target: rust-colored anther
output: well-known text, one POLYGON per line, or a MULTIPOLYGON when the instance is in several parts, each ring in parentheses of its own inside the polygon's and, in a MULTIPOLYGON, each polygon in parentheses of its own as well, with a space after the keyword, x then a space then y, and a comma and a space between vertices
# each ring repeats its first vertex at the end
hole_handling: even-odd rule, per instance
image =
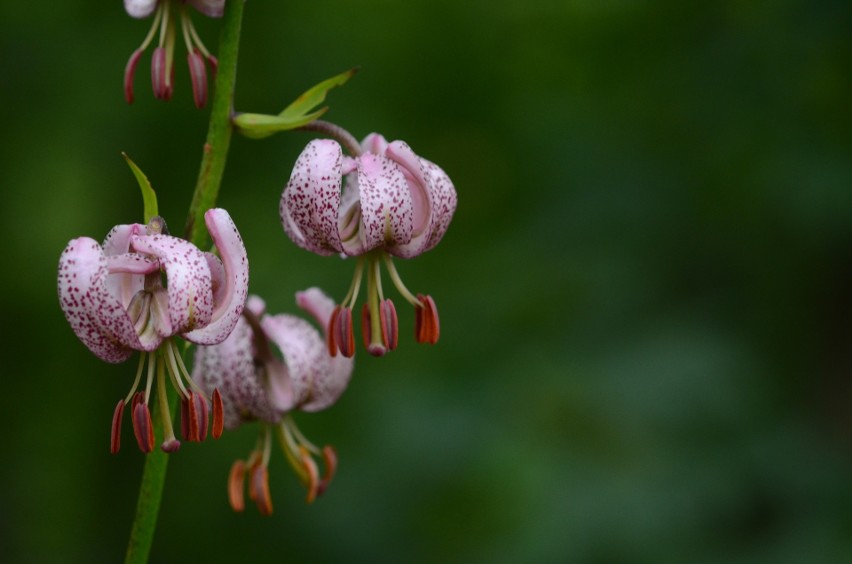
POLYGON ((134 433, 139 447, 142 452, 147 454, 154 450, 154 437, 153 426, 148 406, 144 402, 140 402, 135 405, 133 416, 133 421, 134 433))
POLYGON ((246 466, 243 460, 236 460, 233 464, 230 471, 228 481, 228 497, 231 508, 236 512, 241 512, 245 509, 244 494, 244 487, 246 466))
POLYGON ((341 307, 335 325, 335 339, 341 354, 349 359, 354 355, 355 351, 354 334, 351 308, 347 307, 341 307))
POLYGON ((257 506, 261 514, 267 516, 271 515, 273 510, 271 498, 268 483, 268 471, 265 465, 258 463, 252 467, 250 481, 250 496, 257 506))
POLYGON ((319 482, 317 490, 317 496, 322 495, 327 488, 336 473, 336 470, 338 461, 335 449, 329 445, 323 447, 322 453, 325 465, 325 471, 322 480, 319 482))
POLYGON ((151 62, 151 73, 153 93, 156 98, 163 100, 170 100, 173 88, 169 80, 171 71, 168 67, 167 53, 165 47, 158 47, 154 49, 151 62))
POLYGON ((214 439, 220 438, 223 432, 224 424, 224 410, 222 397, 217 387, 215 388, 212 397, 213 410, 212 431, 212 435, 214 439))
POLYGON ((207 97, 207 73, 204 58, 198 49, 196 48, 187 54, 188 65, 190 70, 191 83, 193 92, 193 96, 196 107, 200 109, 206 105, 207 97))
POLYGON ((342 307, 338 304, 334 309, 329 319, 326 338, 327 340, 328 351, 330 356, 335 357, 338 352, 338 346, 335 339, 337 318, 342 307))
POLYGON ((312 503, 316 498, 318 494, 319 480, 319 474, 317 466, 315 462, 306 448, 300 445, 299 449, 300 457, 307 476, 305 484, 307 488, 306 503, 312 503))
POLYGON ((123 399, 118 402, 115 408, 112 420, 111 432, 110 453, 113 454, 117 454, 120 449, 120 440, 121 426, 124 408, 124 401, 123 399))
POLYGON ((186 402, 187 407, 186 411, 187 419, 187 435, 185 438, 190 441, 197 442, 199 439, 199 421, 197 411, 197 406, 194 397, 194 393, 190 392, 186 402))
POLYGON ((134 100, 133 84, 136 68, 143 52, 141 49, 138 49, 132 53, 125 67, 124 80, 124 92, 127 103, 132 104, 134 100))
POLYGON ((421 305, 415 309, 415 334, 417 342, 435 344, 438 340, 440 333, 440 325, 436 306, 433 299, 429 295, 418 294, 417 297, 421 305))
POLYGON ((391 299, 386 299, 381 304, 381 323, 383 334, 383 341, 389 350, 396 350, 398 343, 398 320, 395 306, 391 299))
POLYGON ((206 399, 204 398, 202 394, 193 392, 191 395, 195 403, 195 409, 197 420, 197 424, 198 434, 197 439, 199 442, 205 440, 207 436, 209 423, 209 410, 206 399))

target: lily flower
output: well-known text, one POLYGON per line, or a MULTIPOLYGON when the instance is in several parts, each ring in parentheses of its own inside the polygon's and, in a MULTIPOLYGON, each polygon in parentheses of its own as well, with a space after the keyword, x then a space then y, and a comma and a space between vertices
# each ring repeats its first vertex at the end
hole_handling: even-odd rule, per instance
POLYGON ((153 23, 141 46, 133 52, 126 65, 124 77, 124 89, 127 102, 132 103, 134 99, 133 83, 136 67, 141 56, 159 31, 158 43, 152 55, 151 70, 152 84, 155 97, 164 100, 169 100, 173 94, 174 50, 176 39, 175 20, 179 18, 187 53, 187 59, 190 72, 195 105, 199 108, 206 106, 207 96, 207 72, 205 61, 209 63, 214 73, 217 67, 217 60, 205 47, 193 25, 186 6, 187 2, 207 17, 218 18, 223 15, 225 0, 124 0, 125 11, 132 17, 139 19, 153 15, 153 23))
MULTIPOLYGON (((208 424, 207 396, 191 381, 175 337, 197 344, 208 345, 223 342, 240 318, 248 287, 248 262, 245 247, 229 214, 223 208, 206 211, 205 222, 220 256, 203 252, 188 241, 168 235, 164 220, 156 215, 147 225, 129 224, 114 226, 102 245, 87 236, 70 241, 60 257, 58 275, 58 291, 61 308, 76 335, 96 356, 109 363, 124 363, 136 350, 141 352, 135 380, 128 395, 116 405, 112 423, 110 451, 117 454, 120 447, 120 427, 125 406, 131 404, 134 433, 140 448, 145 453, 152 451, 155 441, 149 407, 153 381, 157 379, 157 393, 165 436, 160 448, 172 453, 181 446, 174 434, 167 401, 166 375, 181 398, 183 435, 185 440, 198 441, 206 439, 208 424), (148 364, 144 391, 138 391, 146 359, 148 364)), ((222 400, 218 390, 211 390, 213 436, 218 439, 223 429, 222 400)))
MULTIPOLYGON (((328 355, 324 339, 314 327, 302 318, 287 314, 267 315, 263 299, 251 295, 231 335, 219 345, 198 347, 191 376, 205 392, 220 390, 223 402, 224 428, 233 429, 246 422, 260 421, 261 429, 257 444, 246 460, 237 460, 232 467, 228 483, 229 502, 236 512, 244 509, 244 484, 247 473, 249 494, 262 514, 271 515, 272 505, 268 484, 268 467, 273 436, 277 439, 289 463, 307 490, 307 502, 311 502, 326 489, 336 471, 337 459, 333 446, 317 447, 302 434, 291 415, 294 410, 313 412, 324 409, 335 403, 348 385, 353 369, 353 359, 328 355), (326 471, 321 479, 314 456, 323 456, 326 471)), ((323 325, 334 308, 334 302, 316 287, 296 294, 297 304, 323 325)))
POLYGON ((383 136, 373 133, 365 138, 361 145, 352 147, 353 156, 344 156, 340 144, 330 139, 312 140, 298 158, 290 179, 282 194, 279 210, 285 232, 298 246, 320 255, 340 254, 359 257, 349 292, 327 321, 329 353, 351 357, 354 353, 352 310, 356 302, 364 270, 367 274, 367 300, 362 309, 362 330, 365 346, 371 354, 378 356, 396 348, 398 337, 396 309, 392 301, 384 298, 380 272, 382 262, 399 293, 415 308, 415 337, 418 342, 437 343, 440 331, 437 309, 431 296, 421 294, 415 295, 404 286, 391 257, 413 258, 435 247, 446 232, 457 205, 457 194, 452 182, 440 167, 418 156, 402 141, 387 142, 383 136), (344 175, 347 182, 341 193, 344 175))

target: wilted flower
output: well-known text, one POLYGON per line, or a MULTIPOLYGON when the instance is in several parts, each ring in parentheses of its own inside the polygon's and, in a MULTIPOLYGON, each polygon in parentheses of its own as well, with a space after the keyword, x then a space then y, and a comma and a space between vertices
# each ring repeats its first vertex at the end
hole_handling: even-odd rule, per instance
MULTIPOLYGON (((245 422, 258 421, 262 424, 258 443, 246 461, 237 460, 232 467, 229 479, 229 500, 234 510, 241 511, 244 507, 243 491, 245 475, 249 473, 249 495, 264 515, 272 513, 272 502, 269 494, 267 472, 273 434, 277 438, 290 464, 307 489, 307 500, 311 502, 324 491, 333 476, 336 466, 336 454, 330 445, 321 449, 313 444, 300 432, 289 412, 296 410, 311 412, 327 408, 337 400, 348 385, 353 369, 352 359, 330 356, 319 333, 305 320, 289 314, 264 315, 265 305, 260 298, 253 296, 248 300, 242 316, 229 337, 218 345, 197 348, 192 377, 204 391, 220 390, 222 395, 225 428, 233 429, 245 422), (321 479, 313 456, 322 456, 325 462, 325 474, 321 479)), ((297 304, 321 323, 331 314, 335 304, 316 287, 297 294, 297 304)))
POLYGON ((427 295, 414 295, 402 283, 391 257, 412 258, 435 247, 446 231, 457 205, 456 191, 447 174, 435 164, 418 156, 402 141, 387 142, 383 136, 373 133, 361 143, 361 153, 352 157, 344 156, 337 141, 323 139, 311 141, 298 158, 290 179, 282 194, 279 211, 285 231, 298 246, 321 255, 341 254, 359 257, 351 287, 343 301, 328 319, 329 349, 332 354, 341 353, 348 357, 355 353, 351 311, 357 299, 363 272, 367 272, 367 301, 362 308, 362 326, 364 342, 370 354, 381 355, 397 346, 397 311, 392 301, 383 296, 379 264, 384 263, 392 281, 404 298, 415 307, 416 317, 415 336, 418 342, 435 343, 439 336, 438 313, 433 299, 427 295), (341 194, 341 186, 345 175, 347 182, 341 194))
MULTIPOLYGON (((147 225, 137 224, 118 225, 112 229, 102 245, 87 236, 69 241, 59 260, 58 289, 61 308, 78 338, 100 359, 113 363, 125 362, 136 350, 142 352, 135 380, 127 397, 119 401, 114 413, 111 437, 111 452, 118 452, 120 445, 120 426, 125 405, 131 402, 134 431, 141 450, 147 453, 153 449, 155 439, 148 405, 155 376, 165 436, 161 448, 170 453, 181 445, 175 438, 167 403, 165 380, 167 375, 182 401, 184 439, 203 440, 207 434, 208 408, 200 389, 189 390, 183 383, 193 386, 174 337, 179 336, 193 343, 209 345, 224 341, 240 318, 248 288, 248 263, 245 247, 229 214, 224 209, 211 209, 205 213, 206 225, 221 258, 201 251, 190 242, 168 235, 163 219, 155 216, 147 225), (148 363, 145 392, 137 392, 146 359, 148 363)), ((212 391, 214 437, 221 435, 223 421, 221 399, 217 391, 212 391)))
POLYGON ((125 9, 130 16, 136 18, 145 18, 154 15, 153 23, 141 46, 133 52, 125 68, 124 83, 125 96, 128 103, 134 102, 133 81, 136 67, 141 56, 153 40, 154 36, 159 32, 158 42, 152 57, 151 68, 152 84, 155 98, 166 100, 171 98, 173 92, 174 52, 176 38, 175 21, 179 17, 184 41, 186 45, 188 65, 190 70, 194 101, 198 108, 204 107, 207 99, 207 74, 205 59, 215 72, 217 60, 205 47, 191 21, 186 5, 188 3, 201 13, 210 17, 217 18, 223 15, 225 0, 124 0, 125 9))

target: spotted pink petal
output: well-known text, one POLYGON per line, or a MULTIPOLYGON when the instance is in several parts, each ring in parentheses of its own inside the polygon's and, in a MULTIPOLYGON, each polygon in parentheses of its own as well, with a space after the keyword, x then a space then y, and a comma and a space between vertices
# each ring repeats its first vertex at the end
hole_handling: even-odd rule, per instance
POLYGON ((258 380, 258 371, 252 355, 252 332, 248 322, 240 318, 228 338, 217 345, 197 347, 193 369, 192 378, 208 395, 212 395, 214 389, 219 389, 223 402, 225 428, 235 429, 245 420, 258 419, 272 423, 280 421, 280 414, 271 405, 267 398, 266 387, 258 380))
POLYGON ((343 156, 340 145, 333 140, 319 139, 310 142, 299 156, 295 165, 289 181, 282 194, 279 211, 285 231, 292 241, 302 248, 321 255, 331 255, 342 251, 337 225, 342 175, 343 156))
POLYGON ((360 196, 361 226, 360 236, 365 251, 389 245, 393 246, 406 244, 411 240, 413 225, 413 217, 412 200, 407 181, 402 169, 393 161, 384 157, 367 153, 360 156, 357 173, 360 196))
POLYGON ((215 291, 216 298, 210 321, 197 324, 195 329, 183 334, 184 338, 198 344, 208 345, 222 342, 230 333, 240 317, 247 297, 249 280, 249 267, 246 249, 235 224, 226 210, 214 207, 205 213, 205 223, 222 260, 224 271, 224 290, 220 280, 215 291))
POLYGON ((430 187, 432 203, 432 214, 429 237, 421 251, 425 252, 435 247, 440 241, 446 232, 451 221, 457 206, 457 192, 452 182, 448 176, 440 167, 425 159, 421 159, 426 176, 427 182, 430 187))
POLYGON ((286 367, 292 392, 292 400, 288 409, 299 406, 327 393, 326 379, 328 354, 325 342, 316 330, 306 321, 298 317, 286 314, 266 315, 260 322, 267 337, 280 349, 286 367))
POLYGON ((139 19, 148 17, 153 13, 157 6, 159 0, 124 0, 124 6, 126 11, 131 17, 139 19))
POLYGON ((432 201, 431 188, 428 183, 423 169, 422 160, 402 141, 394 141, 387 146, 386 153, 387 157, 397 163, 406 177, 407 185, 412 201, 412 211, 413 219, 412 236, 409 242, 401 245, 391 245, 388 249, 392 254, 408 258, 421 254, 428 239, 432 213, 432 201))
POLYGON ((209 17, 218 18, 223 16, 225 0, 189 0, 189 2, 196 10, 209 17))
POLYGON ((198 326, 203 327, 210 322, 214 309, 211 274, 209 267, 203 253, 190 242, 168 235, 157 234, 131 237, 131 246, 135 251, 156 256, 165 272, 167 283, 169 315, 173 331, 181 334, 198 326))
POLYGON ((92 238, 82 237, 70 241, 60 257, 58 273, 58 293, 61 307, 75 334, 92 352, 104 361, 115 363, 124 362, 135 349, 140 351, 141 347, 132 323, 120 301, 111 294, 106 284, 108 274, 107 259, 100 245, 92 238))

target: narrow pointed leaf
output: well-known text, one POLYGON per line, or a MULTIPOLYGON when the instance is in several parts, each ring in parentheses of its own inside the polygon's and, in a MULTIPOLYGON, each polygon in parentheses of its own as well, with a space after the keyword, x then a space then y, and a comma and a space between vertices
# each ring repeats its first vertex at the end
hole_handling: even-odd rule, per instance
POLYGON ((146 176, 125 152, 121 152, 136 178, 142 193, 144 209, 144 220, 146 224, 154 217, 158 215, 158 204, 156 194, 146 176))
POLYGON ((325 80, 312 87, 301 95, 278 115, 284 118, 294 118, 303 116, 325 100, 328 91, 335 87, 345 84, 359 69, 356 67, 325 80))

